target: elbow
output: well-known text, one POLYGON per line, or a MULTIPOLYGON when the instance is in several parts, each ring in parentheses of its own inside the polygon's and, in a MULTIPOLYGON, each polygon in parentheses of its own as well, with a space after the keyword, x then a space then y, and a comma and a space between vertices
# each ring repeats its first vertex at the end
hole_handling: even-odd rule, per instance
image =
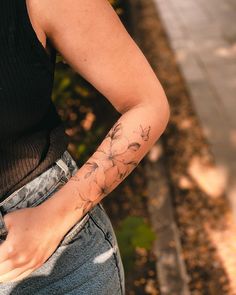
POLYGON ((164 132, 168 124, 170 119, 171 111, 169 103, 165 93, 164 94, 155 96, 152 99, 145 103, 146 107, 146 114, 147 112, 149 118, 155 120, 155 122, 158 126, 159 131, 162 133, 164 132))
POLYGON ((163 133, 166 128, 168 124, 170 117, 171 112, 169 103, 164 91, 161 94, 160 91, 155 95, 155 94, 150 95, 148 98, 143 96, 142 99, 138 100, 136 103, 128 104, 126 100, 125 105, 120 106, 115 109, 122 115, 128 112, 137 110, 138 108, 141 112, 140 113, 140 118, 148 118, 152 120, 154 119, 156 124, 158 125, 158 129, 163 133))
POLYGON ((164 98, 162 100, 161 104, 160 111, 162 114, 163 120, 162 118, 163 122, 163 130, 164 128, 163 132, 165 130, 169 122, 170 118, 171 110, 170 111, 170 106, 168 100, 166 96, 164 96, 164 98))

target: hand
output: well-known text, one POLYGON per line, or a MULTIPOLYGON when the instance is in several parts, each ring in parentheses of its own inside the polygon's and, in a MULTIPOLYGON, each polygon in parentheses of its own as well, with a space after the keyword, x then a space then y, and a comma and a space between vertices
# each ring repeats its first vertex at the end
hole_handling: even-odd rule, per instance
POLYGON ((14 282, 22 279, 41 266, 52 254, 58 246, 65 233, 60 230, 60 224, 58 223, 58 219, 54 218, 43 210, 39 207, 19 209, 9 213, 4 216, 5 223, 8 230, 8 234, 6 239, 0 246, 0 282, 14 282))

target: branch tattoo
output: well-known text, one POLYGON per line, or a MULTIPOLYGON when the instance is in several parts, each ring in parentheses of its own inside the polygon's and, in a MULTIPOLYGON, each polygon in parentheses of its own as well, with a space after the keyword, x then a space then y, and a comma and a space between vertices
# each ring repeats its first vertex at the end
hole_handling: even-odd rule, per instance
POLYGON ((80 198, 80 203, 74 210, 81 210, 82 216, 95 205, 97 199, 101 199, 112 191, 114 187, 118 185, 121 181, 129 175, 134 168, 138 165, 139 161, 136 160, 135 154, 140 148, 143 141, 148 141, 151 128, 151 126, 145 127, 141 125, 139 131, 133 131, 140 135, 140 141, 137 140, 130 142, 128 138, 122 134, 123 130, 122 123, 118 121, 110 130, 102 143, 95 152, 85 164, 86 173, 84 175, 80 176, 75 175, 71 177, 69 181, 74 181, 79 182, 77 188, 77 192, 80 198), (88 186, 83 184, 87 181, 88 186), (83 191, 83 187, 87 188, 83 191))

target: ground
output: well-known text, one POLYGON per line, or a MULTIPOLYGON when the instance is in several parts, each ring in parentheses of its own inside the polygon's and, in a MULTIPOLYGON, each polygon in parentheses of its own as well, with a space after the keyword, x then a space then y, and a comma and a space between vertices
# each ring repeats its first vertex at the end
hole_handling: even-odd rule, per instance
POLYGON ((214 160, 191 101, 190 96, 186 88, 186 84, 181 75, 176 60, 175 56, 170 48, 168 39, 152 1, 139 0, 139 9, 140 13, 138 27, 142 35, 142 48, 152 65, 154 65, 157 75, 165 90, 171 106, 171 116, 169 124, 162 138, 164 142, 164 147, 166 158, 166 166, 169 172, 169 177, 171 185, 175 217, 179 228, 181 241, 183 249, 183 254, 190 280, 189 285, 191 293, 195 295, 210 294, 214 295, 231 294, 228 277, 225 271, 224 263, 216 250, 214 240, 217 241, 217 236, 213 240, 211 235, 220 229, 225 228, 229 222, 227 218, 229 210, 228 204, 225 198, 216 194, 210 194, 208 185, 201 182, 200 178, 211 180, 213 185, 217 174, 214 170, 214 160), (204 172, 206 166, 210 168, 204 172), (155 47, 155 54, 153 51, 155 47))

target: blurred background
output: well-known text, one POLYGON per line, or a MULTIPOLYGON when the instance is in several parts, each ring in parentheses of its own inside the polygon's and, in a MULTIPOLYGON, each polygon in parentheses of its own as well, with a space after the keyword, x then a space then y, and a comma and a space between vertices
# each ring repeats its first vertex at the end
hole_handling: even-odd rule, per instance
MULTIPOLYGON (((165 132, 135 170, 107 197, 102 202, 113 224, 117 236, 126 274, 126 289, 128 295, 136 294, 205 295, 236 295, 236 289, 236 115, 236 0, 109 0, 129 33, 144 53, 166 92, 171 108, 171 117, 165 132)), ((80 167, 90 157, 119 116, 107 99, 77 73, 72 70, 58 53, 57 58, 53 96, 53 100, 70 136, 69 150, 80 167)))

